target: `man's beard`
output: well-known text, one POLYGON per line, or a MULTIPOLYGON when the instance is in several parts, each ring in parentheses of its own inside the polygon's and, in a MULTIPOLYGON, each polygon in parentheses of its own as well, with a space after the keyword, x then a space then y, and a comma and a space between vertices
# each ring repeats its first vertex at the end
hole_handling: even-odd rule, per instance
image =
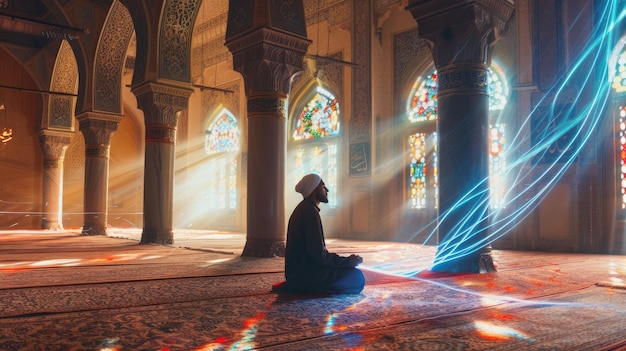
POLYGON ((323 203, 328 203, 328 197, 326 195, 318 193, 317 195, 316 193, 316 200, 323 203))

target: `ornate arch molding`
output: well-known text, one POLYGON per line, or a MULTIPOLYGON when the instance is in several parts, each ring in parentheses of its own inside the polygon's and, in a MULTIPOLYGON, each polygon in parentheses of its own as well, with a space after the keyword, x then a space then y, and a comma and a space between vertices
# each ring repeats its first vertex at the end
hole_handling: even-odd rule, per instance
POLYGON ((149 30, 151 17, 144 1, 132 0, 119 0, 127 9, 132 19, 136 37, 136 56, 133 74, 132 83, 133 85, 141 83, 147 79, 146 73, 150 58, 149 51, 150 47, 149 44, 151 43, 149 30))
POLYGON ((116 0, 111 7, 104 26, 99 42, 95 60, 95 78, 93 82, 94 100, 94 109, 98 111, 110 112, 117 114, 122 114, 122 92, 121 83, 127 50, 134 31, 133 21, 127 8, 116 0))
MULTIPOLYGON (((60 46, 52 75, 51 84, 51 91, 73 94, 77 93, 78 83, 78 65, 72 48, 68 42, 63 40, 60 46)), ((50 128, 72 130, 73 125, 72 120, 75 102, 75 97, 71 96, 53 94, 48 98, 49 107, 46 120, 42 121, 42 128, 50 128)))
POLYGON ((160 24, 159 45, 159 78, 168 79, 181 82, 191 83, 191 41, 193 32, 194 24, 202 2, 202 0, 167 0, 164 7, 160 24))

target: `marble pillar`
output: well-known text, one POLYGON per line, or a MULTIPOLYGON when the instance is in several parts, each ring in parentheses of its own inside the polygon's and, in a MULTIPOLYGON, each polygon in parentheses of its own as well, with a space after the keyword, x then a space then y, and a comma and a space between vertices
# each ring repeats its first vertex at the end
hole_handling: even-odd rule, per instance
POLYGON ((438 250, 432 270, 443 272, 463 272, 482 273, 495 271, 488 238, 489 184, 488 131, 489 96, 487 90, 488 69, 493 45, 503 31, 514 10, 513 4, 506 0, 447 0, 443 2, 439 0, 413 0, 407 7, 418 23, 419 36, 429 44, 438 74, 438 122, 437 126, 439 158, 438 250))
POLYGON ((56 131, 44 129, 39 132, 39 139, 43 154, 43 190, 42 213, 42 221, 41 228, 49 230, 63 230, 62 217, 63 181, 63 163, 66 150, 71 141, 71 136, 74 132, 56 131))
POLYGON ((93 112, 85 112, 77 117, 80 129, 84 136, 85 142, 85 168, 84 191, 84 223, 81 235, 106 235, 108 211, 109 158, 110 154, 110 145, 112 136, 118 128, 122 116, 93 112))
POLYGON ((256 0, 252 6, 230 1, 226 39, 226 45, 233 54, 233 68, 242 74, 245 83, 248 102, 247 229, 246 243, 241 256, 267 257, 283 256, 285 248, 285 200, 284 196, 287 129, 287 100, 293 76, 303 70, 303 59, 310 42, 306 37, 306 28, 302 0, 269 2, 260 0, 256 0))
POLYGON ((174 243, 173 230, 173 195, 176 131, 179 112, 187 108, 189 96, 193 93, 192 89, 148 82, 131 87, 132 92, 136 95, 139 109, 143 110, 145 125, 145 145, 143 220, 144 226, 140 243, 170 244, 174 243))

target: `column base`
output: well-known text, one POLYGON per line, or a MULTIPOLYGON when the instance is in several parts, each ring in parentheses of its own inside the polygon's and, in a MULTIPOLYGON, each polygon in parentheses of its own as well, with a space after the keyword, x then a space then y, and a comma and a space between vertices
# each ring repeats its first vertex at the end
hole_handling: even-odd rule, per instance
POLYGON ((497 272, 490 251, 467 256, 441 263, 435 264, 431 269, 432 272, 463 273, 476 273, 481 274, 497 272))
POLYGON ((144 228, 140 242, 140 244, 152 244, 167 245, 171 245, 174 243, 173 234, 172 230, 162 230, 148 229, 144 228))
POLYGON ((43 220, 41 228, 45 230, 58 231, 64 231, 64 228, 62 224, 58 222, 47 221, 43 220))
POLYGON ((241 256, 248 257, 260 257, 264 258, 279 257, 285 257, 285 245, 284 241, 272 241, 254 240, 248 239, 245 244, 244 249, 241 256))
POLYGON ((81 232, 81 235, 92 236, 102 235, 106 236, 107 235, 106 228, 105 226, 95 225, 84 225, 84 226, 81 232))

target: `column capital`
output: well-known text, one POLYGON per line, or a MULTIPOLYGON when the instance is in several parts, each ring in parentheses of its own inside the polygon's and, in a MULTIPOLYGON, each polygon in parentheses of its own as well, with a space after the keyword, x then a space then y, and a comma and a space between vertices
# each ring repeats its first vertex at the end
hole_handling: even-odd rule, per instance
POLYGON ((193 91, 190 87, 149 81, 133 86, 132 91, 137 98, 138 108, 144 111, 145 125, 156 124, 160 124, 172 127, 176 127, 177 119, 176 114, 188 107, 188 100, 193 91))
POLYGON ((457 63, 482 63, 486 65, 490 64, 491 47, 501 36, 514 12, 514 4, 509 0, 414 0, 405 8, 411 13, 418 24, 419 36, 428 42, 437 68, 457 63))
POLYGON ((92 147, 108 148, 110 144, 112 136, 117 130, 122 117, 123 116, 110 114, 93 112, 86 112, 77 116, 77 120, 79 121, 79 127, 85 138, 85 144, 88 150, 92 147))
POLYGON ((311 41, 305 37, 267 28, 260 28, 241 36, 234 38, 227 38, 226 45, 233 55, 233 68, 242 74, 246 85, 246 91, 277 91, 283 94, 289 94, 292 77, 297 73, 303 71, 304 56, 311 41))
POLYGON ((57 166, 59 159, 63 158, 66 150, 71 141, 71 138, 74 132, 66 131, 62 131, 43 129, 38 131, 39 141, 42 148, 44 159, 44 165, 57 166))

